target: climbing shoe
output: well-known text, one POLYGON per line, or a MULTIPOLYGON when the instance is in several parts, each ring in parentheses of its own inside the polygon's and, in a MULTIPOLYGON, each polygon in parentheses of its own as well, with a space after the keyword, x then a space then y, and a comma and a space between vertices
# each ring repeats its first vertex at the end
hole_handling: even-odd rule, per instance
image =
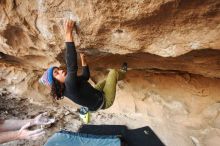
POLYGON ((124 62, 121 67, 121 70, 125 72, 127 72, 127 70, 128 66, 126 62, 124 62))

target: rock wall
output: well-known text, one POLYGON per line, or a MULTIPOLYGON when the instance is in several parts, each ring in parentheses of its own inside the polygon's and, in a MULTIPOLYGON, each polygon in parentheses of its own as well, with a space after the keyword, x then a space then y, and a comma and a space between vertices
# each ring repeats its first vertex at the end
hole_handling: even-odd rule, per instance
MULTIPOLYGON (((92 81, 96 83, 107 75, 107 68, 119 68, 122 62, 126 61, 129 65, 129 71, 126 79, 118 84, 116 100, 113 106, 103 114, 114 113, 113 120, 109 117, 99 118, 99 114, 95 115, 97 119, 94 123, 105 124, 109 122, 113 124, 125 124, 134 128, 140 125, 150 125, 166 145, 216 145, 220 139, 219 125, 220 97, 220 14, 220 1, 213 0, 119 0, 16 0, 0 0, 0 89, 6 88, 14 94, 18 94, 18 101, 20 96, 25 97, 32 103, 42 107, 54 103, 48 95, 49 91, 41 86, 37 82, 43 71, 51 65, 64 65, 64 31, 63 27, 64 19, 70 18, 76 20, 76 29, 73 33, 78 52, 85 52, 90 66, 92 81), (121 119, 116 117, 122 114, 126 117, 121 119)), ((58 102, 60 106, 68 105, 72 108, 77 107, 66 99, 58 102)))
POLYGON ((17 0, 11 1, 1 0, 1 48, 1 52, 18 56, 34 55, 55 57, 60 51, 63 45, 63 18, 71 18, 76 20, 78 28, 77 31, 78 37, 76 41, 78 48, 92 49, 96 49, 100 51, 122 54, 140 52, 147 52, 161 56, 167 57, 172 56, 178 56, 192 50, 203 49, 219 49, 220 44, 219 35, 220 28, 219 23, 219 8, 220 2, 213 0, 197 0, 193 1, 187 0, 162 0, 156 1, 144 0, 138 1, 134 0, 124 1, 113 1, 106 0, 102 1, 98 0, 92 1, 83 0, 79 1, 57 0, 43 0, 27 1, 17 0))
POLYGON ((91 68, 95 70, 110 67, 118 67, 125 59, 129 64, 131 69, 186 72, 211 77, 220 77, 219 73, 220 23, 220 2, 213 0, 197 0, 193 1, 187 0, 163 0, 157 1, 143 0, 139 1, 133 0, 127 1, 101 1, 97 0, 93 1, 82 0, 78 1, 58 0, 37 0, 33 1, 11 0, 1 0, 0 3, 0 53, 3 78, 11 79, 5 76, 5 66, 18 68, 39 74, 50 65, 59 65, 64 63, 63 59, 64 50, 63 27, 64 19, 69 18, 74 19, 77 23, 77 28, 74 32, 75 38, 75 42, 79 51, 83 51, 87 53, 91 68))

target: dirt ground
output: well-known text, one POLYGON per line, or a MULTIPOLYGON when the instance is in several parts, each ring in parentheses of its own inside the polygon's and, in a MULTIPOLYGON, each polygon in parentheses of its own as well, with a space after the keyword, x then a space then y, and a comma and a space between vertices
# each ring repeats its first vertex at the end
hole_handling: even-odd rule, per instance
MULTIPOLYGON (((83 123, 79 118, 78 112, 74 108, 72 109, 67 106, 62 106, 55 103, 51 105, 47 106, 38 105, 30 103, 27 98, 12 94, 5 89, 0 90, 0 117, 3 117, 5 119, 26 119, 33 118, 40 113, 47 112, 50 117, 55 117, 56 121, 55 123, 48 126, 44 127, 46 131, 46 135, 43 137, 35 141, 31 141, 25 140, 9 142, 1 145, 5 146, 40 146, 44 144, 50 136, 61 129, 65 129, 76 132, 83 123)), ((91 120, 90 124, 114 124, 129 125, 135 128, 135 127, 144 126, 143 121, 145 120, 139 115, 131 116, 123 114, 109 113, 98 112, 91 114, 91 120)), ((31 129, 37 128, 36 125, 35 127, 31 127, 31 129)))

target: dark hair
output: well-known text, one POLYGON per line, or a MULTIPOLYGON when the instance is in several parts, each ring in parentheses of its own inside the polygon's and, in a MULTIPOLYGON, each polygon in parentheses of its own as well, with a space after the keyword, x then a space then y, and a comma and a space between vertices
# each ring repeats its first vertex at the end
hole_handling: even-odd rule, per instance
POLYGON ((54 99, 59 100, 63 98, 63 94, 65 87, 65 85, 61 83, 57 80, 54 78, 53 77, 53 82, 51 87, 51 91, 50 94, 54 99))

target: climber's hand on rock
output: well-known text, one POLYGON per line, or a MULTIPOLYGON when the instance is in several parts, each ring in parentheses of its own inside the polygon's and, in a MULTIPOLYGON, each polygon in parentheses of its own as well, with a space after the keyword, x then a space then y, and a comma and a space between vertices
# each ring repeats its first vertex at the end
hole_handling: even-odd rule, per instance
POLYGON ((80 53, 80 56, 81 60, 85 59, 85 54, 84 53, 80 53))
POLYGON ((25 124, 17 133, 17 139, 21 139, 20 140, 24 139, 31 140, 35 140, 40 137, 44 135, 45 133, 46 132, 42 129, 38 129, 30 131, 32 130, 28 130, 28 129, 31 125, 30 121, 29 123, 25 124))
POLYGON ((55 119, 53 118, 51 119, 47 117, 47 113, 45 113, 47 112, 43 113, 35 117, 32 122, 31 125, 47 125, 55 122, 55 119))
POLYGON ((65 34, 66 32, 65 37, 65 41, 68 42, 73 42, 74 40, 72 32, 75 26, 75 22, 71 20, 67 19, 69 20, 66 20, 65 25, 65 34))
POLYGON ((82 66, 87 66, 86 59, 85 58, 85 54, 84 53, 80 53, 80 55, 82 66))
POLYGON ((65 30, 66 34, 72 33, 73 30, 75 26, 75 22, 71 20, 67 19, 69 20, 66 20, 65 25, 65 30))

